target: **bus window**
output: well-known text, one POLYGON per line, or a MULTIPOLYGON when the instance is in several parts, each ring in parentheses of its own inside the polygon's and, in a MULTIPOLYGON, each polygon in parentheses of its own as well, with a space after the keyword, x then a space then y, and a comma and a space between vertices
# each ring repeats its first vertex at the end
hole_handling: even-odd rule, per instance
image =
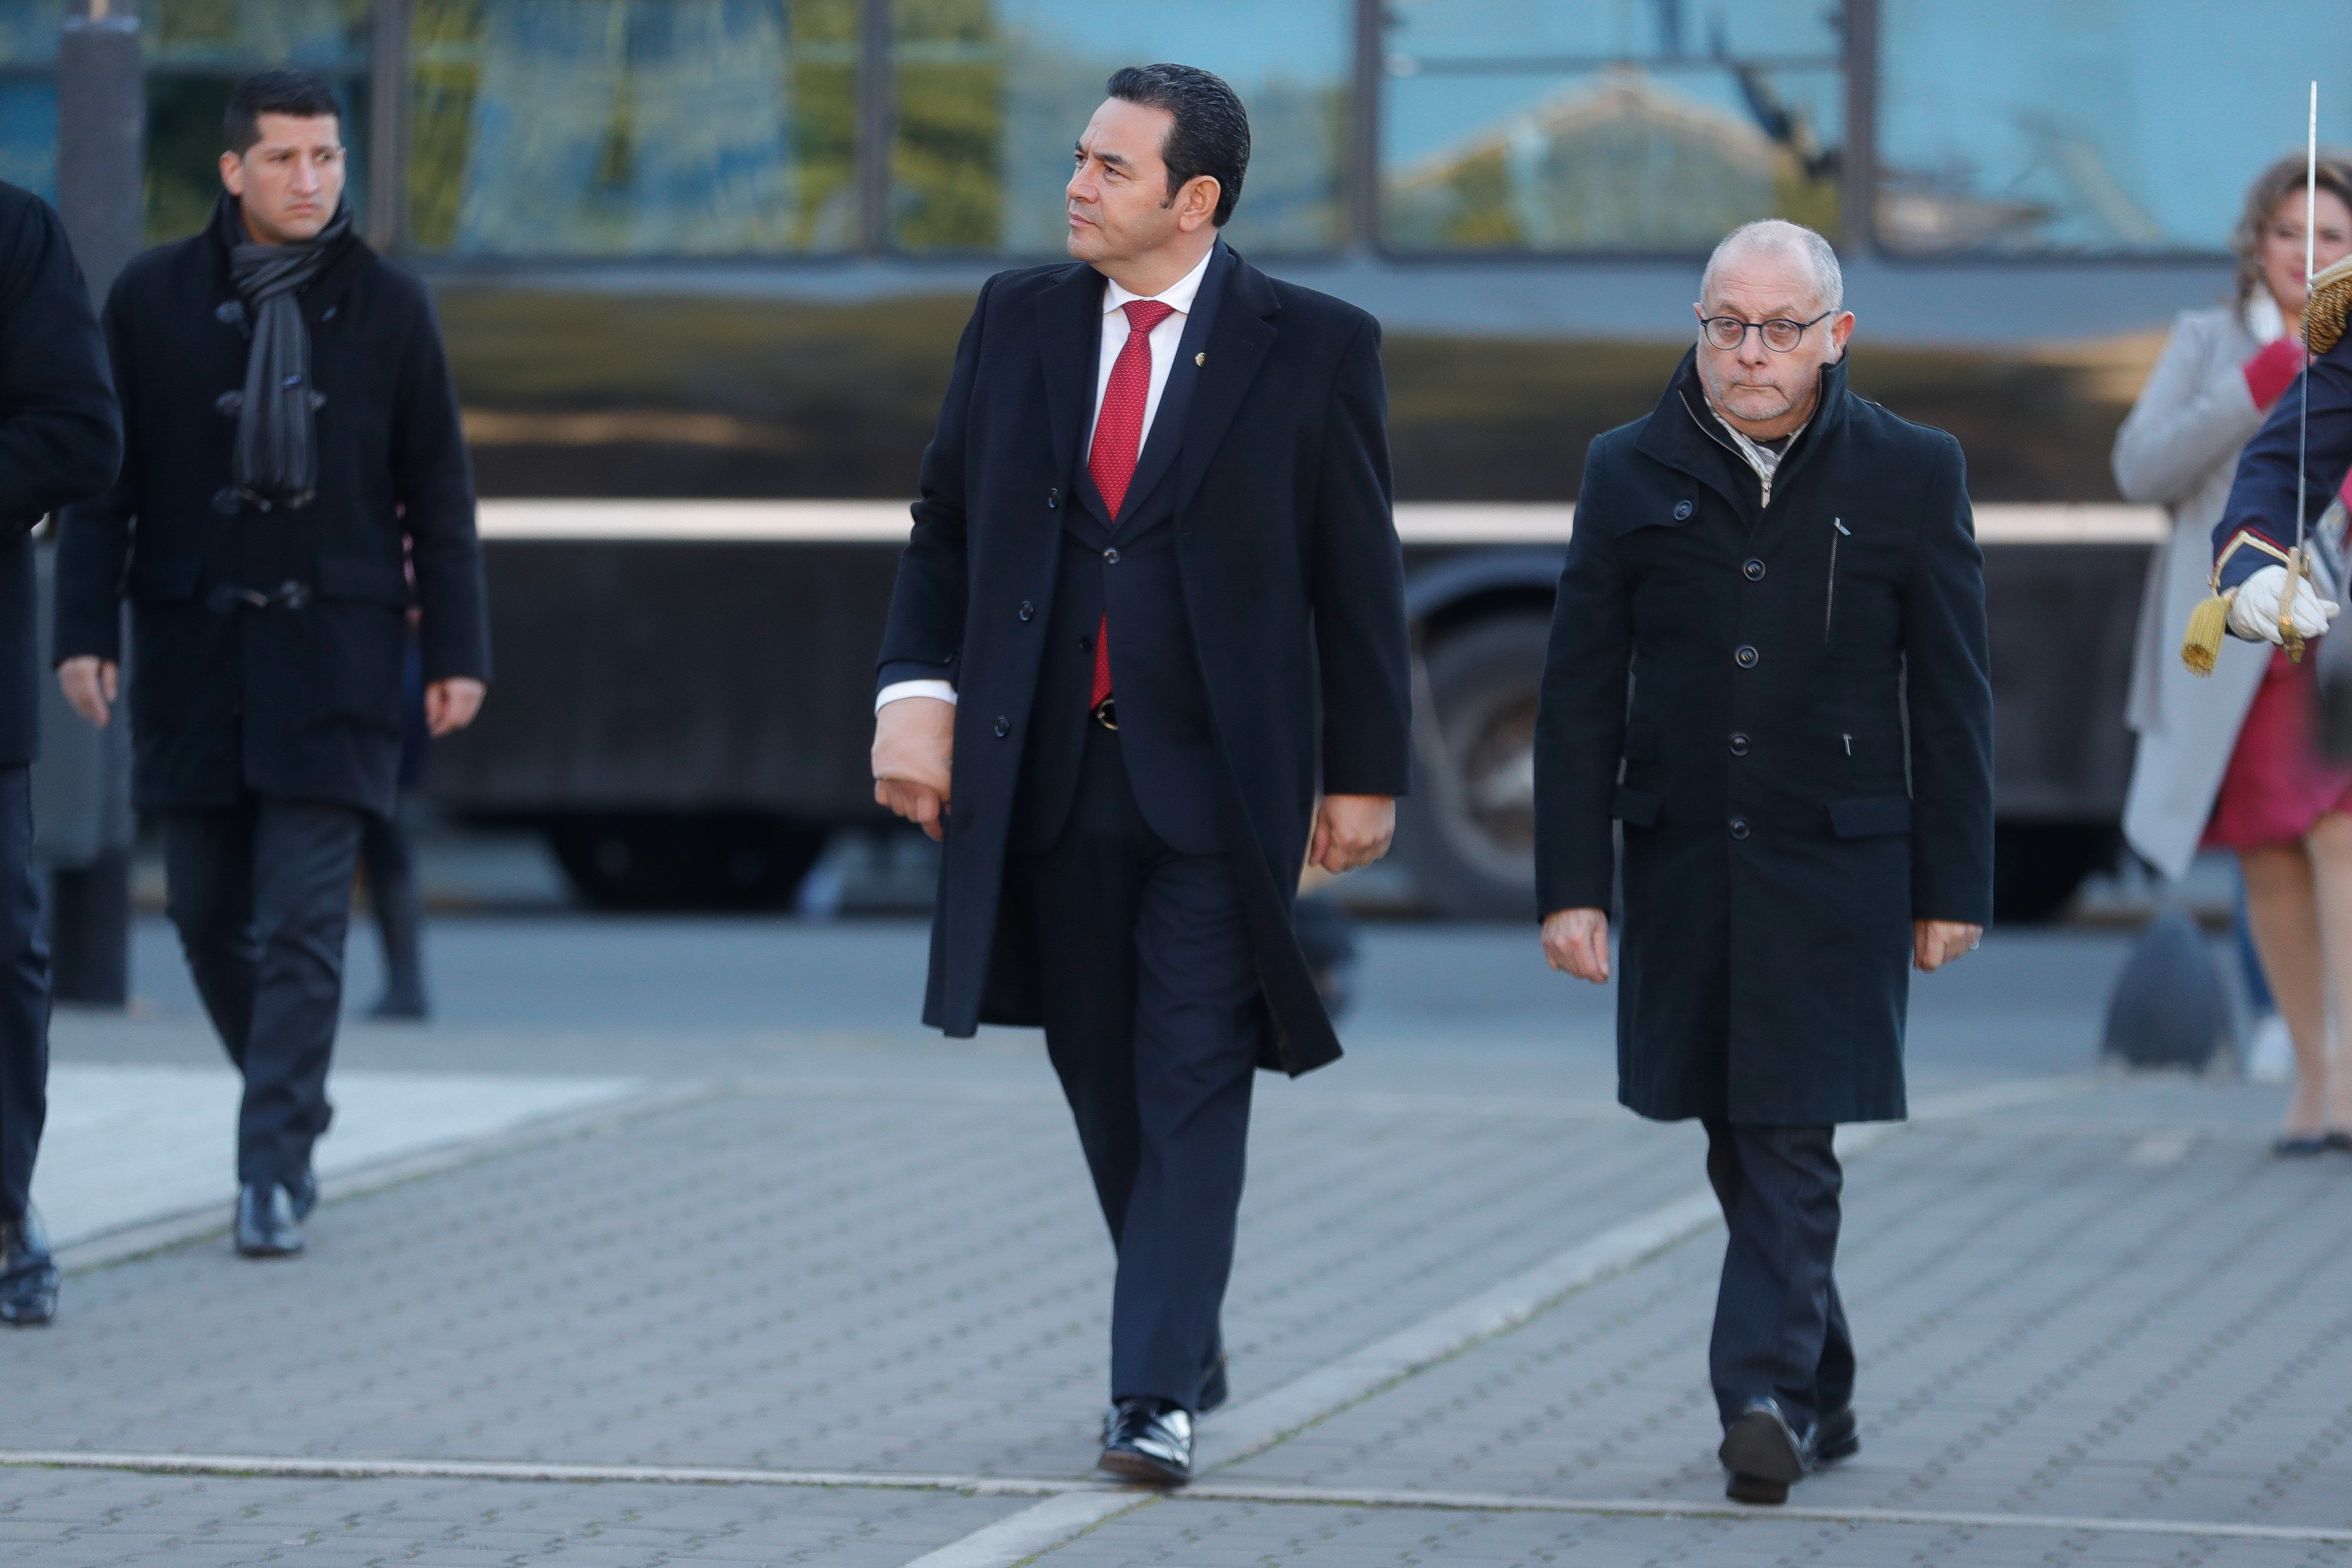
POLYGON ((899 0, 894 11, 897 139, 893 149, 892 239, 900 249, 1061 257, 1066 243, 1063 193, 1074 142, 1102 98, 1106 78, 1121 66, 1178 60, 1222 74, 1248 104, 1254 147, 1243 198, 1227 231, 1234 245, 1255 256, 1333 249, 1344 236, 1343 200, 1353 5, 1343 0, 899 0))
POLYGON ((1694 5, 1673 0, 1566 5, 1530 0, 1403 0, 1389 5, 1381 112, 1384 243, 1399 251, 1705 253, 1724 233, 1746 221, 1779 215, 1837 234, 1839 152, 1843 130, 1840 6, 1819 0, 1744 0, 1738 5, 1694 5))
MULTIPOLYGON (((2303 144, 2309 79, 2328 74, 2311 51, 2333 47, 2340 63, 2343 30, 2323 25, 2331 8, 2299 0, 2247 0, 2218 10, 2209 0, 2158 0, 2051 5, 2046 0, 1882 0, 1875 227, 1888 249, 1913 254, 1967 252, 2111 254, 2220 251, 2251 178, 2271 160, 2303 144)), ((2352 95, 2336 65, 2335 79, 2322 81, 2321 136, 2341 146, 2352 131, 2352 95)))
POLYGON ((856 0, 413 0, 408 190, 410 241, 418 251, 462 256, 733 256, 841 251, 856 244, 858 229, 852 152, 857 31, 856 0))

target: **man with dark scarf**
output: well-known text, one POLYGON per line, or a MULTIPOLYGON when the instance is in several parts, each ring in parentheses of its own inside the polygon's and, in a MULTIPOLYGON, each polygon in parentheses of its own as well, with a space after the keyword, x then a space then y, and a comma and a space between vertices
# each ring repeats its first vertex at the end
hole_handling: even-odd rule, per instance
POLYGON ((430 295, 358 238, 345 204, 341 113, 331 89, 307 72, 273 69, 244 81, 227 105, 222 196, 205 232, 139 257, 112 288, 104 322, 124 412, 127 457, 112 488, 67 514, 60 549, 55 656, 67 696, 93 723, 108 723, 116 695, 121 599, 131 602, 134 798, 163 823, 168 906, 208 1014, 246 1081, 238 1138, 237 1249, 256 1258, 295 1254, 317 1192, 310 1155, 331 1115, 324 1090, 338 1016, 350 896, 363 822, 393 810, 402 743, 406 614, 417 610, 428 727, 442 735, 470 723, 486 690, 488 638, 471 475, 430 295))

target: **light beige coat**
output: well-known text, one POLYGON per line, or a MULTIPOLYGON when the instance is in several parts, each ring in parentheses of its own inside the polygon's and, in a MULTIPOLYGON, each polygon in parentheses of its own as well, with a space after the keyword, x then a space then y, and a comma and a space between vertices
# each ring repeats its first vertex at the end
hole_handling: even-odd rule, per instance
POLYGON ((2139 738, 2122 826, 2130 846, 2168 877, 2181 875, 2194 856, 2242 726, 2273 651, 2269 646, 2225 637, 2215 672, 2201 679, 2189 672, 2179 654, 2190 611, 2209 591, 2212 528, 2223 514, 2242 448, 2265 419, 2248 390, 2241 366, 2276 333, 2274 311, 2261 338, 2238 308, 2188 311, 2179 316, 2150 379, 2119 432, 2113 455, 2114 474, 2127 500, 2168 507, 2173 524, 2150 562, 2137 630, 2126 720, 2139 738))

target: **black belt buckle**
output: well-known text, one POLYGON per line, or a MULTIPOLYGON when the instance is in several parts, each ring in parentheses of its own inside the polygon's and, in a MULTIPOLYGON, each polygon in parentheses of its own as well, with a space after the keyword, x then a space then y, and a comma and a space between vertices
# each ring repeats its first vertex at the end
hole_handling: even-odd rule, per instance
POLYGON ((1116 733, 1118 727, 1116 712, 1116 698, 1114 694, 1107 696, 1091 709, 1089 716, 1106 729, 1116 733))

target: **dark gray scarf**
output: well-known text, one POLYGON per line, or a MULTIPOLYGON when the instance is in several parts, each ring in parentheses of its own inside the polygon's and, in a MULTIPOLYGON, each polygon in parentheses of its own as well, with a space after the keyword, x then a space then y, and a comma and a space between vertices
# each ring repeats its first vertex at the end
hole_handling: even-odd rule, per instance
POLYGON ((314 394, 310 373, 310 338, 297 298, 340 249, 353 227, 347 203, 313 240, 270 246, 246 240, 241 218, 233 213, 235 238, 229 247, 231 281, 247 308, 251 340, 234 455, 234 476, 239 488, 264 500, 299 507, 308 504, 317 486, 314 394))

